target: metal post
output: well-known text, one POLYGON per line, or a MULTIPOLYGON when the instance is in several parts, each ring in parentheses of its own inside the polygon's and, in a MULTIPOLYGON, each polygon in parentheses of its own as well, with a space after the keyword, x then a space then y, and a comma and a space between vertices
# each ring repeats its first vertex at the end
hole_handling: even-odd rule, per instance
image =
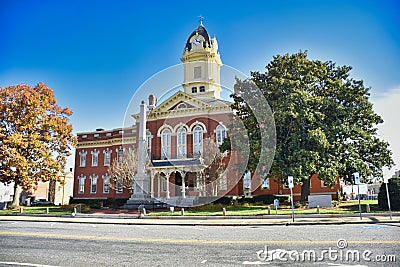
POLYGON ((358 189, 358 200, 359 206, 360 220, 362 220, 362 212, 361 208, 360 197, 359 184, 357 185, 358 189))
POLYGON ((390 217, 391 221, 392 219, 392 214, 391 210, 390 199, 388 187, 388 183, 385 183, 386 187, 387 196, 388 206, 390 217))
POLYGON ((290 188, 291 198, 292 213, 292 220, 294 223, 294 209, 293 196, 293 192, 292 188, 290 188))

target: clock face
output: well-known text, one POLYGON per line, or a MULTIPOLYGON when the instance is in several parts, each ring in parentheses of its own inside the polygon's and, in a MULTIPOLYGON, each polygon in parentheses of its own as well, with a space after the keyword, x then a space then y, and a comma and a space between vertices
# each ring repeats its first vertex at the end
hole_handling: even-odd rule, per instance
POLYGON ((202 42, 201 38, 197 37, 196 38, 192 40, 192 44, 196 46, 200 45, 202 42))

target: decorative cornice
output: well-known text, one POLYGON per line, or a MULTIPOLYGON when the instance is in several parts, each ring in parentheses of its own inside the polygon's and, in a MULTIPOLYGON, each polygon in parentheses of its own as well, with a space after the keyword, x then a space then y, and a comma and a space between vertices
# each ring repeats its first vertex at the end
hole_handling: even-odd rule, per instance
POLYGON ((116 145, 127 144, 132 144, 136 143, 136 137, 131 137, 127 138, 116 138, 112 139, 95 141, 79 142, 76 147, 79 148, 95 148, 112 146, 116 145))

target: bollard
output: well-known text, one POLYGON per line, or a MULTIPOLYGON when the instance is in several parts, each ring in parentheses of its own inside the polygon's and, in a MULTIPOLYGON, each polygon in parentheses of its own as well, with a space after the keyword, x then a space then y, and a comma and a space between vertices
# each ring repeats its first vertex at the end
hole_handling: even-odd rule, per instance
POLYGON ((225 206, 222 210, 223 212, 223 216, 226 216, 226 210, 225 206))
POLYGON ((317 207, 317 214, 320 214, 320 208, 318 204, 317 207))
POLYGON ((46 214, 49 214, 49 207, 46 207, 46 214))
POLYGON ((370 206, 367 202, 366 207, 366 213, 370 213, 370 206))
POLYGON ((272 214, 271 213, 271 208, 272 207, 268 206, 268 215, 272 214))
POLYGON ((23 207, 21 205, 20 210, 21 215, 23 212, 23 207))
POLYGON ((184 208, 181 208, 181 216, 184 216, 185 210, 184 212, 184 208))

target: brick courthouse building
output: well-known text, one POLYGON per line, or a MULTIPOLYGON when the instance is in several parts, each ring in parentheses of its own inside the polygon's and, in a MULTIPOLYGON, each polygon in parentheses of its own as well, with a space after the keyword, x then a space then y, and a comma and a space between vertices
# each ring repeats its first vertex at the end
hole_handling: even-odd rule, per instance
MULTIPOLYGON (((222 144, 225 137, 229 135, 227 128, 230 122, 232 113, 230 102, 221 99, 220 74, 221 61, 216 38, 211 38, 201 23, 187 39, 181 60, 184 65, 183 81, 181 91, 177 92, 161 103, 157 103, 155 96, 149 96, 146 129, 146 139, 148 162, 147 169, 149 178, 151 196, 174 205, 180 203, 184 205, 196 204, 199 198, 216 196, 229 195, 289 194, 289 189, 278 183, 273 178, 263 177, 255 177, 239 174, 231 168, 217 171, 211 167, 207 168, 204 157, 210 149, 210 145, 216 147, 222 144), (254 179, 262 182, 253 183, 254 179)), ((139 135, 139 115, 134 115, 137 124, 133 127, 110 130, 97 129, 93 132, 79 133, 75 161, 74 200, 128 198, 132 195, 131 190, 116 185, 116 190, 111 190, 110 185, 114 180, 108 173, 108 169, 112 162, 122 156, 124 150, 128 147, 137 147, 137 142, 139 135)), ((311 180, 311 194, 331 194, 335 199, 339 184, 332 188, 324 186, 315 174, 311 180)), ((234 165, 240 159, 233 154, 227 152, 220 159, 224 166, 230 161, 234 165)), ((298 200, 300 196, 300 186, 294 186, 294 199, 298 200)))

